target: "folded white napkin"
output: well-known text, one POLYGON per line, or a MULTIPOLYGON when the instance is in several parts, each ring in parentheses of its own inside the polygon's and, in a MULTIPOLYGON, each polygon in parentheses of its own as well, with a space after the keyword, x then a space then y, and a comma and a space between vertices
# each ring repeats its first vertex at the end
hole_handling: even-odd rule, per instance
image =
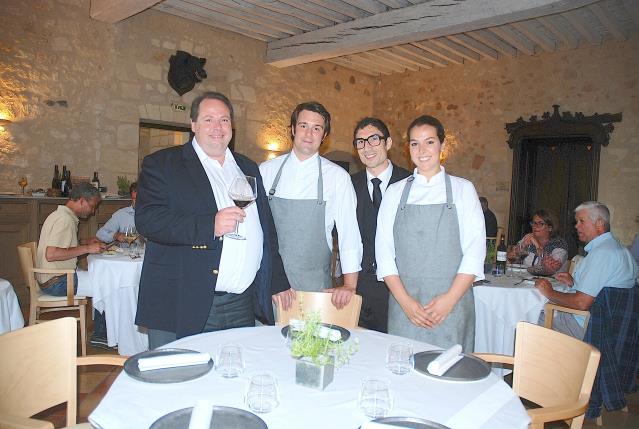
POLYGON ((428 372, 432 374, 437 376, 441 376, 447 372, 453 365, 463 358, 463 355, 461 355, 462 349, 461 345, 456 344, 438 356, 435 360, 431 361, 427 367, 428 372))
POLYGON ((192 411, 188 429, 209 429, 211 421, 213 410, 213 403, 208 400, 198 400, 192 411))
POLYGON ((138 366, 140 371, 154 370, 175 367, 179 367, 203 364, 207 363, 211 358, 208 353, 200 353, 195 352, 191 353, 186 353, 174 354, 138 359, 138 366))
POLYGON ((289 329, 291 329, 295 331, 300 331, 304 329, 305 325, 305 321, 297 319, 290 319, 289 322, 289 329))
POLYGON ((333 329, 323 326, 321 328, 320 326, 319 337, 322 338, 327 338, 331 341, 337 341, 341 339, 341 333, 339 330, 333 329))

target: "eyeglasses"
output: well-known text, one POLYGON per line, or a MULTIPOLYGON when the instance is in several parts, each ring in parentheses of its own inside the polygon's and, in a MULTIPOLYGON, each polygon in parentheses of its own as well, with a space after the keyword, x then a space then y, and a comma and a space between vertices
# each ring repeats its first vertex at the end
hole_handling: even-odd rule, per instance
POLYGON ((374 134, 366 138, 357 138, 353 140, 353 146, 359 150, 364 149, 366 142, 368 142, 369 146, 374 147, 379 145, 384 138, 382 135, 374 134))
POLYGON ((545 223, 547 222, 542 221, 536 222, 532 221, 529 223, 531 227, 543 227, 548 224, 545 223))

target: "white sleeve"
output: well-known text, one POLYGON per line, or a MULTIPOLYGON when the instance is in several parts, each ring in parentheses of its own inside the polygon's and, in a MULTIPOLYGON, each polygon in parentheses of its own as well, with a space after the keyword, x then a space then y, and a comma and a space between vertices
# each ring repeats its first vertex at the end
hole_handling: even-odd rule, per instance
POLYGON ((339 252, 342 272, 346 274, 360 271, 363 251, 362 243, 356 213, 357 198, 349 175, 346 173, 336 175, 335 187, 334 191, 335 223, 337 229, 339 240, 339 252))
POLYGON ((390 185, 387 189, 382 200, 379 210, 377 221, 377 227, 375 241, 375 250, 377 270, 377 277, 379 281, 383 281, 384 277, 391 275, 397 275, 398 271, 395 260, 395 255, 394 237, 393 232, 395 219, 401 196, 406 180, 403 180, 390 185))
POLYGON ((459 195, 454 201, 457 211, 460 233, 460 242, 463 255, 462 260, 458 269, 458 273, 472 274, 475 275, 477 280, 484 279, 483 266, 486 253, 486 240, 485 223, 483 213, 474 185, 470 182, 462 179, 458 184, 459 195))

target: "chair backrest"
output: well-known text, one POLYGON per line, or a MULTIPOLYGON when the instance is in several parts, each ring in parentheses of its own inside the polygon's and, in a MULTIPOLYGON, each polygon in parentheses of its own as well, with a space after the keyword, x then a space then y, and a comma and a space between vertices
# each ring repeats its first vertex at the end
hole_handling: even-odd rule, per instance
POLYGON ((576 268, 578 264, 584 257, 580 255, 575 255, 571 260, 569 266, 569 274, 573 275, 576 268))
MULTIPOLYGON (((559 406, 583 399, 584 413, 587 405, 600 359, 600 352, 595 348, 584 342, 569 336, 543 327, 525 322, 517 323, 515 347, 513 385, 513 390, 520 396, 545 407, 559 406)), ((583 420, 583 415, 578 418, 583 420)))
POLYGON ((295 319, 299 319, 303 318, 302 312, 307 315, 309 312, 318 311, 322 322, 335 324, 347 328, 356 328, 358 324, 362 301, 361 296, 353 294, 350 301, 346 306, 339 310, 332 304, 331 300, 332 294, 325 292, 308 292, 296 291, 296 299, 291 307, 288 311, 284 311, 278 306, 277 310, 276 323, 280 325, 288 325, 291 318, 295 319))
POLYGON ((76 424, 77 408, 76 385, 77 381, 76 362, 76 350, 77 332, 76 319, 69 317, 65 317, 31 326, 15 331, 0 335, 0 399, 0 414, 10 414, 25 417, 29 417, 52 406, 67 402, 67 425, 76 424))
POLYGON ((37 300, 39 289, 33 270, 36 265, 36 260, 37 244, 34 242, 28 242, 23 244, 18 245, 18 254, 23 276, 25 282, 30 291, 30 296, 31 300, 37 300))

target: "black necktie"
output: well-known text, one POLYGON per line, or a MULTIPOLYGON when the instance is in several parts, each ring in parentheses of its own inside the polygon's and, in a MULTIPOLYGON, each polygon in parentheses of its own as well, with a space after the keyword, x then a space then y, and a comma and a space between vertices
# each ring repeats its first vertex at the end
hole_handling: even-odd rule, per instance
POLYGON ((378 210, 380 206, 382 198, 381 187, 380 189, 381 180, 378 178, 372 178, 371 181, 373 185, 373 191, 372 198, 373 204, 376 210, 378 210))

